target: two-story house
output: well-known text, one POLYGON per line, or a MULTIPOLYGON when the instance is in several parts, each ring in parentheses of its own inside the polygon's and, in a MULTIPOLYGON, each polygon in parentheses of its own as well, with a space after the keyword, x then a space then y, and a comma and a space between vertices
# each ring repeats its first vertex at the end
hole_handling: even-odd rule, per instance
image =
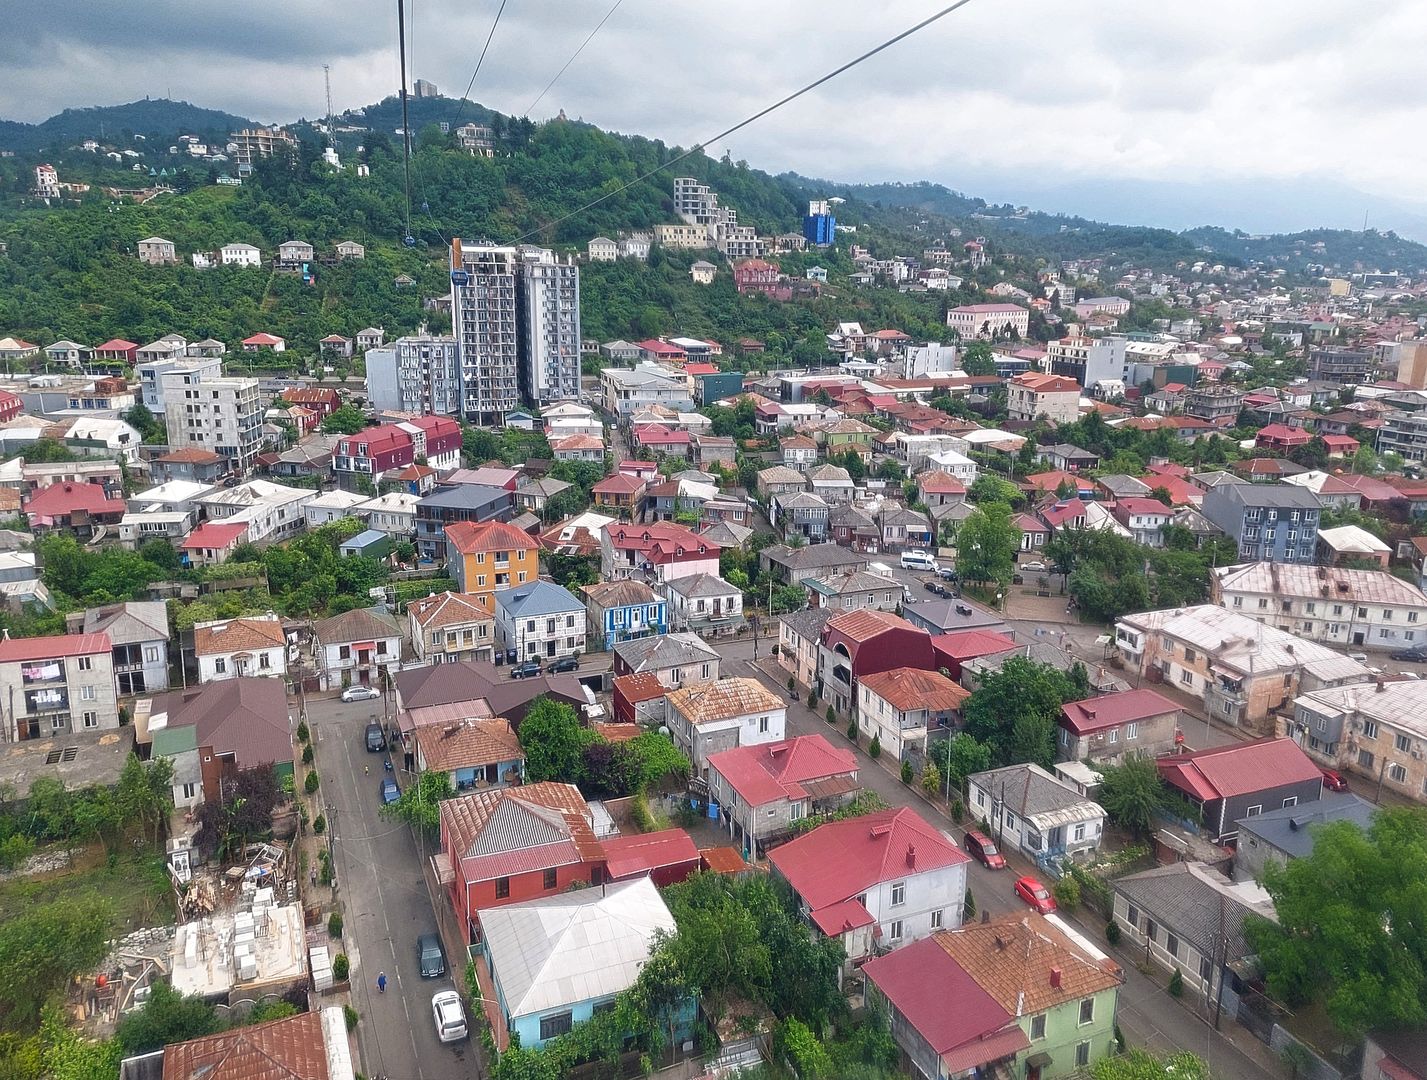
POLYGON ((836 612, 831 608, 819 606, 779 616, 779 646, 777 655, 778 663, 792 674, 798 684, 810 688, 817 680, 822 630, 836 612))
POLYGON ((539 540, 505 521, 465 521, 446 526, 445 531, 449 573, 463 594, 479 597, 483 606, 494 613, 494 595, 499 591, 537 581, 539 574, 539 540))
POLYGON ((858 681, 857 727, 865 740, 878 739, 882 753, 898 762, 926 754, 929 736, 939 729, 950 729, 970 693, 940 672, 907 667, 862 675, 858 681))
POLYGON ((456 792, 516 786, 523 782, 525 767, 525 754, 508 719, 496 718, 469 718, 419 725, 413 729, 412 738, 415 748, 415 763, 419 772, 438 772, 446 774, 456 792))
POLYGON ((824 607, 834 613, 869 608, 892 611, 902 605, 907 595, 905 586, 896 579, 867 571, 836 572, 825 577, 804 579, 802 583, 808 594, 809 602, 816 607, 824 607))
POLYGON ((962 925, 968 858, 954 842, 910 808, 901 808, 830 822, 768 852, 771 870, 792 888, 799 909, 822 935, 842 941, 850 969, 880 948, 892 948, 962 925))
POLYGON ((669 603, 645 583, 632 578, 615 581, 604 581, 580 587, 586 598, 587 622, 595 651, 608 651, 621 641, 666 633, 670 626, 669 603))
MULTIPOLYGON (((1417 680, 1379 681, 1305 693, 1294 700, 1294 730, 1310 757, 1333 769, 1351 770, 1370 783, 1422 802, 1427 800, 1427 684, 1417 680)), ((1274 807, 1265 801, 1264 812, 1274 807)))
POLYGON ((711 797, 717 802, 722 820, 727 823, 731 840, 735 838, 746 853, 758 858, 768 843, 783 839, 792 831, 793 823, 816 813, 832 811, 859 793, 857 758, 847 749, 834 746, 818 733, 777 742, 738 747, 710 754, 708 780, 711 797))
POLYGON ((67 628, 71 634, 107 634, 112 644, 112 662, 119 697, 143 694, 166 689, 169 681, 168 652, 169 635, 167 605, 159 600, 121 603, 89 609, 67 616, 67 628))
POLYGON ((616 472, 597 482, 591 489, 592 504, 612 511, 625 520, 633 521, 642 516, 647 485, 647 481, 637 476, 623 472, 616 472))
POLYGON ((718 574, 721 550, 718 545, 681 525, 667 521, 640 525, 620 523, 606 527, 601 536, 602 576, 608 580, 640 575, 650 581, 666 582, 679 577, 703 573, 718 574))
POLYGON ((1319 498, 1310 490, 1293 484, 1222 484, 1206 492, 1199 512, 1238 544, 1240 555, 1244 560, 1310 564, 1314 562, 1320 511, 1319 498))
POLYGON ((338 440, 333 459, 333 468, 339 481, 353 482, 356 476, 364 476, 375 485, 385 473, 411 465, 416 455, 414 437, 399 425, 392 424, 366 429, 358 434, 344 436, 338 440))
POLYGON ((992 837, 1005 850, 1017 850, 1041 864, 1099 849, 1106 814, 1104 809, 1032 762, 976 773, 968 778, 968 808, 972 815, 988 822, 992 837))
POLYGON ((1163 547, 1163 528, 1172 521, 1173 511, 1156 499, 1129 497, 1118 499, 1112 511, 1114 518, 1127 529, 1135 543, 1154 548, 1163 547))
POLYGON ((707 644, 696 633, 677 632, 617 642, 614 647, 613 670, 614 676, 651 675, 662 685, 670 689, 677 688, 688 682, 708 682, 719 678, 720 654, 707 644))
POLYGON ((670 625, 681 631, 690 631, 706 636, 734 633, 744 626, 743 591, 714 573, 701 573, 671 579, 664 584, 663 591, 668 600, 670 625))
POLYGON ((1268 810, 1314 802, 1321 796, 1323 779, 1320 768, 1290 738, 1266 738, 1156 759, 1156 764, 1163 782, 1201 810, 1204 830, 1215 844, 1234 840, 1238 835, 1237 822, 1268 810))
POLYGON ((823 697, 841 714, 851 714, 858 700, 858 682, 870 674, 906 667, 914 667, 930 671, 936 668, 931 635, 891 612, 869 609, 836 613, 823 627, 819 648, 818 677, 821 681, 823 697))
POLYGON ((247 677, 284 677, 287 669, 287 641, 279 619, 274 613, 266 615, 196 623, 193 632, 193 652, 198 667, 199 683, 247 677))
POLYGON ((778 742, 785 738, 786 706, 783 700, 753 678, 723 678, 715 681, 684 684, 666 694, 668 727, 674 743, 689 755, 697 775, 705 775, 710 754, 736 747, 778 742))
POLYGON ((494 653, 494 617, 479 595, 448 591, 413 600, 408 605, 409 635, 417 661, 424 664, 451 663, 466 660, 492 660, 494 653))
POLYGON ((335 689, 355 685, 382 687, 400 667, 403 637, 400 625, 394 617, 381 611, 354 609, 313 624, 313 650, 323 689, 335 689))
POLYGON ((7 634, 0 638, 0 684, 9 689, 0 708, 6 723, 8 741, 23 741, 79 732, 116 729, 119 725, 112 643, 106 633, 99 633, 12 639, 7 634))
POLYGON ((830 506, 822 497, 804 491, 798 491, 774 496, 770 503, 770 518, 777 529, 786 538, 791 539, 795 537, 815 543, 825 540, 828 534, 830 506))
POLYGON ((1127 755, 1157 757, 1174 751, 1181 726, 1181 711, 1178 705, 1151 689, 1146 687, 1103 695, 1064 704, 1058 721, 1056 755, 1059 761, 1094 761, 1114 764, 1127 755))
POLYGON ((534 659, 547 660, 580 655, 586 649, 587 613, 584 605, 567 590, 548 581, 536 580, 494 593, 496 645, 522 661, 534 659))

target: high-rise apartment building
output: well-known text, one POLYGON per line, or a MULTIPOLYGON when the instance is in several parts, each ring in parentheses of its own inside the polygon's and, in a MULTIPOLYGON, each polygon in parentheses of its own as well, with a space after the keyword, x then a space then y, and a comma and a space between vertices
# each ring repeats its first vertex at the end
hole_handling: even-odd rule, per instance
POLYGON ((368 401, 376 409, 455 416, 462 413, 461 372, 460 354, 455 336, 412 335, 402 337, 386 345, 368 350, 365 355, 368 401))
POLYGON ((520 268, 516 247, 465 243, 454 237, 451 244, 452 315, 453 331, 459 350, 463 417, 471 422, 496 425, 519 405, 519 323, 516 291, 520 268))
POLYGON ((246 472, 253 464, 263 445, 262 428, 263 411, 258 394, 259 380, 255 378, 209 377, 195 370, 180 370, 159 376, 168 442, 171 451, 192 447, 209 450, 224 457, 233 472, 246 472))
POLYGON ((517 291, 520 327, 520 384, 522 394, 531 405, 539 406, 562 400, 575 400, 579 397, 581 366, 580 346, 581 341, 579 270, 572 260, 562 260, 548 250, 527 248, 521 251, 522 262, 517 291))

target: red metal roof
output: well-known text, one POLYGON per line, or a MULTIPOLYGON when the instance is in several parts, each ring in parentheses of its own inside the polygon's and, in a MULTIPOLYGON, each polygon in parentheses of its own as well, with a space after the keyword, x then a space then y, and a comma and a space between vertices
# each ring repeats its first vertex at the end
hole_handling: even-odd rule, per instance
POLYGON ((528 534, 506 522, 488 521, 484 522, 458 522, 446 526, 445 534, 448 541, 460 554, 469 554, 491 551, 533 551, 539 549, 539 542, 528 534))
POLYGON ((603 841, 607 870, 612 880, 621 880, 642 875, 663 867, 675 866, 686 863, 698 864, 700 857, 696 845, 684 829, 672 828, 651 833, 616 837, 603 841))
POLYGON ((827 936, 836 936, 849 931, 874 924, 876 920, 859 900, 853 898, 818 910, 812 913, 811 917, 815 925, 827 936))
POLYGON ((959 662, 964 662, 979 657, 1004 653, 1017 648, 1017 644, 1010 636, 994 631, 973 629, 934 636, 932 640, 933 648, 938 652, 959 662))
POLYGON ((248 526, 244 523, 205 522, 189 534, 179 546, 185 550, 221 550, 238 540, 247 533, 248 526))
POLYGON ((1270 788, 1320 778, 1319 769, 1292 739, 1270 738, 1252 742, 1214 748, 1158 759, 1156 763, 1163 779, 1169 784, 1203 800, 1244 795, 1270 788))
MULTIPOLYGON (((1011 1025, 1013 1017, 950 956, 934 938, 924 938, 868 962, 862 970, 939 1056, 962 1047, 973 1047, 1011 1025), (947 1008, 949 1002, 955 1002, 955 1008, 947 1008)), ((994 1056, 967 1065, 971 1068, 1011 1052, 998 1047, 985 1046, 994 1056)), ((1015 1032, 1025 1038, 1018 1026, 1015 1032)))
POLYGON ((708 760, 709 767, 721 775, 747 805, 756 807, 787 798, 799 801, 807 795, 802 783, 858 771, 857 761, 851 751, 831 745, 821 734, 810 734, 767 744, 743 746, 711 754, 708 760))
POLYGON ((106 632, 88 634, 64 635, 0 640, 0 662, 19 662, 52 659, 62 657, 109 653, 113 647, 106 632))
POLYGON ((591 491, 595 494, 632 494, 645 486, 646 481, 628 473, 620 472, 606 477, 592 486, 591 491))
POLYGON ((246 345, 271 346, 284 342, 283 338, 263 332, 261 332, 244 339, 242 343, 246 345))
POLYGON ((952 842, 910 808, 900 808, 824 824, 814 830, 769 852, 770 861, 814 912, 859 895, 877 884, 962 863, 970 860, 952 842))
POLYGON ((127 511, 127 504, 121 499, 110 499, 101 484, 64 482, 49 485, 38 490, 25 502, 23 508, 25 513, 49 517, 71 514, 78 510, 92 514, 122 514, 127 511))
POLYGON ((1104 695, 1066 704, 1062 708, 1063 719, 1061 723, 1079 736, 1105 730, 1125 724, 1179 711, 1179 706, 1151 689, 1145 688, 1104 695))

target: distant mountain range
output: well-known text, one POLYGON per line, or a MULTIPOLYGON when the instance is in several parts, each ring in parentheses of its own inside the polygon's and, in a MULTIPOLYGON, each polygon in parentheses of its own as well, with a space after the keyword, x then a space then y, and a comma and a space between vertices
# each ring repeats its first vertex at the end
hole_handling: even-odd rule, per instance
MULTIPOLYGON (((1341 268, 1427 270, 1427 248, 1415 238, 1427 239, 1427 207, 1369 196, 1340 184, 1307 179, 1270 184, 1229 181, 1221 183, 1162 183, 1129 179, 1062 180, 987 173, 977 178, 982 186, 1012 195, 1018 204, 995 203, 930 182, 846 183, 788 174, 776 178, 799 189, 933 214, 972 229, 992 230, 1014 243, 1016 238, 1064 258, 1087 257, 1110 249, 1129 256, 1145 250, 1182 259, 1210 250, 1242 259, 1272 258, 1297 269, 1320 261, 1341 268), (1071 207, 1078 213, 1017 209, 1030 202, 1071 207), (1366 210, 1372 229, 1353 229, 1351 220, 1366 210), (1241 231, 1258 222, 1255 236, 1241 231)), ((183 132, 211 138, 258 122, 180 101, 146 99, 122 105, 69 109, 36 125, 0 119, 0 149, 27 154, 63 149, 89 137, 127 145, 137 136, 167 143, 183 132)), ((488 122, 492 112, 482 105, 442 99, 411 99, 411 121, 414 131, 440 119, 488 122)), ((397 97, 342 114, 337 123, 390 132, 401 122, 397 97)))

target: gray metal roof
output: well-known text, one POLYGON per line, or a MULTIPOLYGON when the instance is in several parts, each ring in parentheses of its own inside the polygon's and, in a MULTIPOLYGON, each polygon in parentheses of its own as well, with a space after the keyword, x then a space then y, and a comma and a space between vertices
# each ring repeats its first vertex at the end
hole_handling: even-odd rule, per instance
POLYGON ((677 633, 618 642, 613 650, 633 672, 652 671, 718 659, 720 655, 693 633, 677 633))
POLYGON ((642 965, 648 960, 657 935, 675 933, 675 921, 648 876, 632 881, 563 893, 527 902, 486 909, 479 914, 494 978, 511 1017, 518 1017, 612 997, 634 984, 642 965))
POLYGON ((584 604, 567 590, 550 582, 538 580, 533 582, 528 582, 494 594, 497 605, 515 617, 524 617, 581 612, 585 611, 584 604))
POLYGON ((1202 954, 1212 955, 1220 928, 1221 897, 1223 917, 1222 929, 1228 940, 1227 960, 1232 961, 1249 955, 1251 950, 1241 930, 1245 917, 1252 913, 1272 918, 1272 906, 1248 902, 1258 893, 1257 886, 1234 886, 1219 874, 1200 864, 1179 862, 1120 878, 1114 884, 1114 890, 1155 920, 1159 927, 1186 941, 1202 954))
POLYGON ((740 591, 734 586, 715 574, 701 573, 674 579, 667 584, 670 590, 688 598, 704 598, 725 596, 740 591))
POLYGON ((1039 826, 1045 827, 1105 817, 1105 812, 1100 806, 1059 781, 1052 775, 1036 765, 1027 763, 981 772, 968 777, 970 783, 999 797, 1004 793, 1006 806, 1013 812, 1039 826))
POLYGON ((804 641, 815 641, 820 639, 823 627, 836 613, 831 608, 809 608, 780 616, 779 622, 788 625, 797 636, 804 641))
POLYGON ((1224 497, 1248 507, 1300 509, 1319 509, 1322 503, 1314 493, 1298 485, 1286 484, 1226 484, 1215 488, 1206 495, 1206 501, 1212 497, 1224 497))
POLYGON ((1347 820, 1366 830, 1369 826, 1376 807, 1354 794, 1324 791, 1317 801, 1275 810, 1238 821, 1241 847, 1245 842, 1242 834, 1250 833, 1293 859, 1311 854, 1317 827, 1332 821, 1347 820))

